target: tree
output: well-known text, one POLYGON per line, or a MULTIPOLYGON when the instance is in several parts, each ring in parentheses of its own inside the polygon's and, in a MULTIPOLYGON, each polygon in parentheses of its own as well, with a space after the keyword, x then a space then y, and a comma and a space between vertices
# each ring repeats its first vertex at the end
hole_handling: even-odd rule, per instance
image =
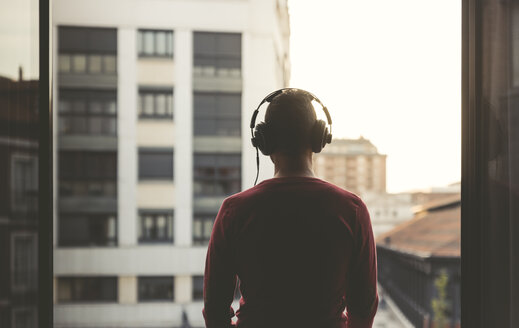
POLYGON ((447 300, 447 287, 449 278, 447 273, 445 269, 440 271, 439 276, 435 279, 434 283, 437 293, 437 298, 434 298, 431 302, 432 307, 434 315, 434 319, 435 327, 439 328, 443 328, 447 325, 448 321, 447 312, 449 304, 447 300))

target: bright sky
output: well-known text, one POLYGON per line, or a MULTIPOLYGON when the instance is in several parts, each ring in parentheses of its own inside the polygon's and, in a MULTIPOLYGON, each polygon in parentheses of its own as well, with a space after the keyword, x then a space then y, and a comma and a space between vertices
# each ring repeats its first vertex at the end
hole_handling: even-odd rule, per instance
POLYGON ((334 137, 357 138, 361 135, 371 140, 381 153, 387 154, 387 184, 389 193, 434 186, 443 186, 460 180, 461 162, 461 1, 447 0, 426 1, 422 0, 367 0, 289 0, 291 26, 291 61, 292 65, 291 86, 306 89, 316 94, 331 111, 334 137))
POLYGON ((22 65, 23 71, 24 79, 38 78, 39 74, 38 53, 39 49, 38 42, 38 0, 0 0, 0 34, 1 41, 0 46, 0 76, 18 79, 18 67, 22 65))

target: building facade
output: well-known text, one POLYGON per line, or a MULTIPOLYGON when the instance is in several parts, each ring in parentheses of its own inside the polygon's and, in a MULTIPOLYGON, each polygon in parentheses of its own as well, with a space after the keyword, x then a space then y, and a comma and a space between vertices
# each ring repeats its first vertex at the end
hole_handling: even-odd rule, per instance
POLYGON ((384 193, 386 190, 386 155, 380 154, 375 146, 367 139, 361 137, 358 139, 334 139, 332 143, 326 146, 323 151, 315 156, 314 165, 314 171, 316 175, 325 180, 354 193, 360 195, 366 192, 373 192, 384 193))
MULTIPOLYGON (((290 71, 288 43, 289 21, 286 1, 152 1, 106 1, 53 1, 54 73, 54 105, 56 178, 54 251, 55 327, 179 327, 187 322, 193 327, 202 327, 202 280, 207 244, 215 217, 223 198, 252 186, 256 172, 254 149, 250 146, 248 123, 253 110, 265 94, 288 83, 290 71)), ((272 166, 262 158, 261 180, 272 175, 272 166)))

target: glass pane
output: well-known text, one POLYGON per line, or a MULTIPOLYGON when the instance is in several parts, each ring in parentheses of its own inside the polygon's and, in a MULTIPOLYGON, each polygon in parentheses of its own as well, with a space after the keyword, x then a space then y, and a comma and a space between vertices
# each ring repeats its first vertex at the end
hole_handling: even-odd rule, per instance
POLYGON ((59 72, 61 72, 65 73, 70 72, 71 68, 70 60, 72 59, 69 57, 71 56, 62 54, 63 55, 59 55, 58 60, 58 66, 59 72))
POLYGON ((80 99, 73 102, 73 109, 74 113, 85 113, 87 108, 87 107, 86 103, 84 99, 80 99))
POLYGON ((106 108, 106 112, 110 114, 115 114, 116 112, 116 101, 114 100, 112 100, 105 103, 106 108))
POLYGON ((156 223, 157 237, 158 239, 162 239, 166 238, 167 230, 166 223, 166 219, 164 215, 158 215, 156 219, 156 223))
POLYGON ((167 43, 166 36, 166 32, 156 32, 156 51, 157 55, 166 55, 166 48, 167 46, 166 41, 167 43))
POLYGON ((139 177, 142 179, 150 179, 171 180, 173 177, 173 151, 168 149, 155 149, 157 150, 149 149, 139 150, 139 177))
POLYGON ((103 103, 99 101, 94 101, 91 101, 89 105, 89 113, 94 114, 101 114, 103 111, 103 103))
POLYGON ((89 72, 92 73, 100 73, 102 69, 102 57, 99 55, 90 55, 89 57, 88 55, 89 67, 89 72))
POLYGON ((193 222, 193 235, 195 239, 197 238, 201 238, 202 236, 202 221, 200 220, 195 219, 193 222))
POLYGON ((144 34, 144 38, 143 43, 144 41, 144 46, 143 53, 147 55, 151 55, 154 54, 155 50, 154 49, 155 38, 154 37, 154 33, 150 31, 147 31, 142 34, 144 34))
POLYGON ((173 285, 174 281, 173 277, 139 277, 138 282, 138 298, 140 302, 147 301, 173 301, 173 291, 174 287, 173 285))
POLYGON ((143 33, 142 31, 138 31, 137 36, 137 50, 138 54, 141 54, 143 51, 143 33))
POLYGON ((64 113, 72 111, 71 110, 71 103, 67 100, 65 100, 61 99, 60 101, 59 99, 58 109, 60 113, 64 113))
POLYGON ((91 134, 96 135, 102 134, 103 130, 103 120, 105 120, 101 117, 99 117, 91 116, 89 119, 89 131, 87 131, 91 134))
POLYGON ((204 232, 204 236, 208 241, 211 234, 213 225, 213 220, 211 219, 206 219, 204 222, 204 229, 203 227, 204 232))
POLYGON ((73 72, 78 73, 85 73, 87 64, 86 55, 72 55, 72 66, 73 72))
POLYGON ((105 55, 104 57, 103 55, 104 65, 104 72, 107 73, 115 73, 116 71, 116 56, 109 55, 105 55))
POLYGON ((173 96, 170 94, 168 94, 166 98, 166 113, 167 115, 172 117, 173 115, 173 96))
POLYGON ((143 114, 151 116, 154 115, 154 95, 150 93, 148 93, 142 95, 143 101, 143 114))
POLYGON ((173 239, 173 219, 171 215, 169 215, 168 218, 168 223, 167 221, 168 227, 168 233, 167 237, 171 240, 173 239))
POLYGON ((163 116, 167 114, 166 101, 166 94, 156 94, 155 100, 156 102, 156 114, 160 116, 163 116))
POLYGON ((169 33, 168 32, 167 37, 166 51, 168 55, 173 55, 173 37, 173 33, 169 33))
POLYGON ((114 217, 109 217, 107 234, 109 238, 114 239, 115 239, 117 235, 116 226, 116 218, 114 217))
POLYGON ((58 120, 58 126, 60 134, 66 134, 72 131, 72 124, 70 119, 66 117, 60 117, 58 120))

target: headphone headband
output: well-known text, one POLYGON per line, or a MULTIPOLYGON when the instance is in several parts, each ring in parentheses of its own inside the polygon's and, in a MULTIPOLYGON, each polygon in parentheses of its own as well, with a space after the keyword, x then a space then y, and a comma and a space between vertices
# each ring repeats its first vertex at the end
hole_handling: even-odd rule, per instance
POLYGON ((332 131, 332 120, 328 110, 326 106, 312 93, 302 89, 296 88, 282 88, 268 94, 259 104, 252 116, 250 124, 250 130, 254 129, 257 116, 259 112, 260 107, 266 102, 272 102, 273 99, 287 90, 298 90, 304 92, 310 96, 314 100, 320 104, 326 116, 328 124, 330 128, 330 134, 332 131))

